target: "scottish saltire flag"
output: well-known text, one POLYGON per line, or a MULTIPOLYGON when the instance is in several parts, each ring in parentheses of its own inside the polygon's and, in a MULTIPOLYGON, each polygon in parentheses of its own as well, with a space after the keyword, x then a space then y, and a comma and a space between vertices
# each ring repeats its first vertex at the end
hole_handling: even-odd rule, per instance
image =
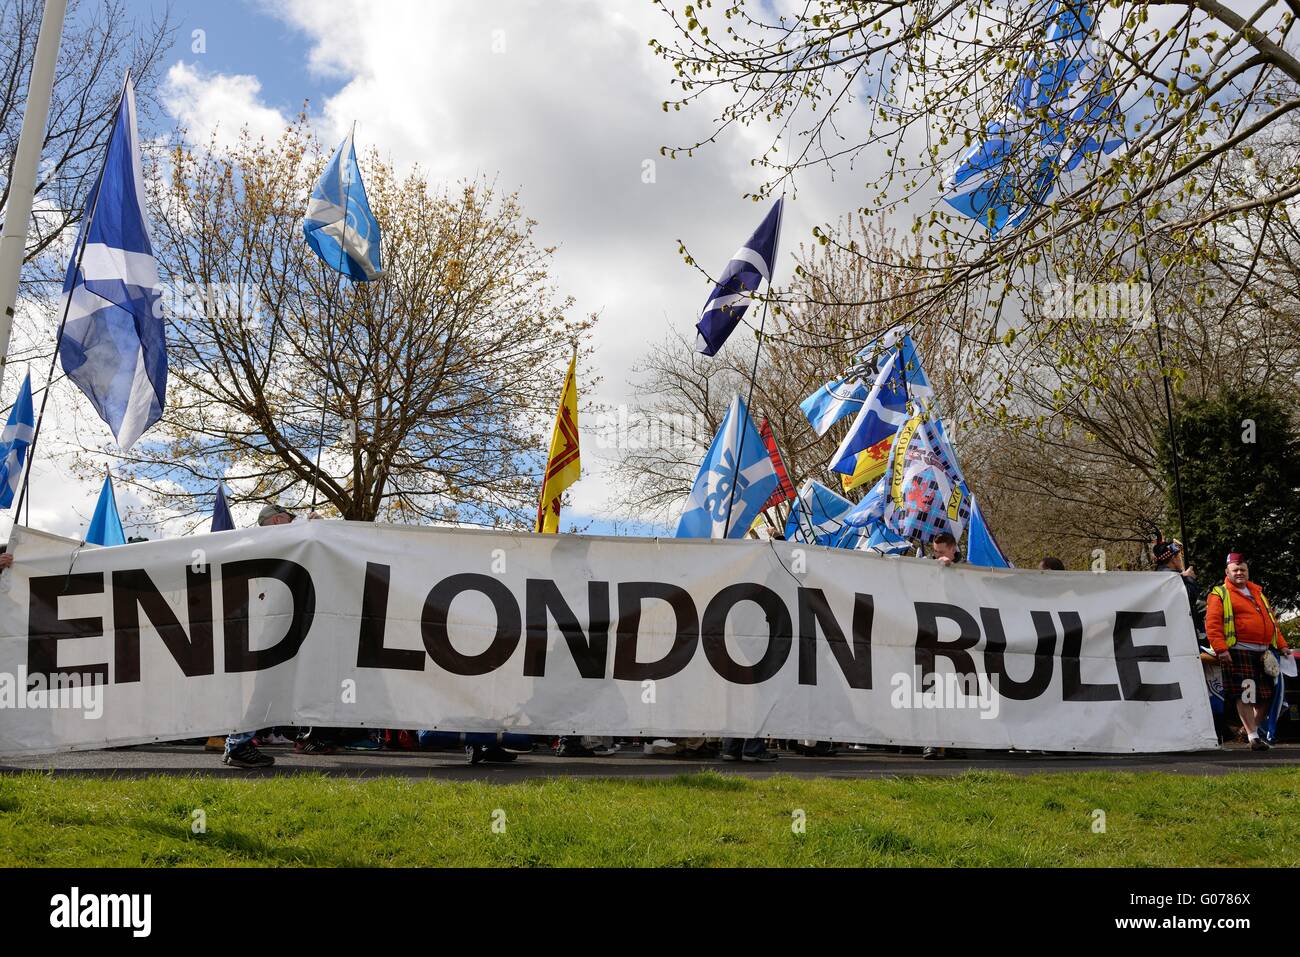
POLYGON ((380 253, 380 228, 370 209, 356 158, 351 131, 337 148, 310 196, 304 222, 304 231, 307 242, 326 264, 357 282, 378 279, 382 272, 380 253))
POLYGON ((962 214, 985 225, 994 237, 1001 229, 1014 227, 1045 200, 1059 176, 1076 168, 1090 152, 1109 154, 1123 144, 1123 118, 1118 109, 1109 66, 1088 47, 1093 18, 1089 3, 1052 0, 1045 7, 1049 24, 1048 51, 1042 62, 1032 62, 1012 88, 1006 114, 990 123, 984 137, 960 157, 948 182, 944 201, 962 214))
POLYGON ((843 518, 853 507, 854 503, 816 480, 806 480, 791 508, 785 531, 786 540, 790 541, 831 546, 837 544, 845 528, 843 518))
POLYGON ((829 467, 831 471, 852 476, 857 466, 859 454, 883 441, 889 440, 908 419, 907 411, 909 392, 900 351, 896 349, 889 354, 852 426, 833 455, 829 467))
POLYGON ((767 449, 739 394, 733 399, 721 426, 706 454, 679 522, 676 534, 677 538, 742 538, 751 526, 761 509, 779 485, 779 479, 767 449))
POLYGON ((697 322, 697 351, 712 357, 720 349, 744 315, 752 298, 763 280, 770 282, 777 249, 784 198, 779 198, 755 232, 726 265, 697 322))
POLYGON ((8 421, 0 437, 0 453, 3 457, 3 462, 0 466, 0 508, 11 508, 20 485, 23 465, 34 434, 34 420, 30 376, 28 372, 12 407, 8 421))
POLYGON ((210 529, 211 532, 227 531, 235 528, 233 520, 224 493, 223 487, 218 485, 210 529))
POLYGON ((156 307, 160 294, 157 266, 151 245, 145 207, 133 87, 128 79, 123 92, 104 165, 89 198, 63 288, 63 302, 67 317, 59 355, 65 374, 78 386, 111 429, 119 446, 127 451, 163 413, 167 375, 167 359, 162 313, 156 307))
POLYGON ((111 481, 111 477, 106 475, 94 513, 84 538, 84 542, 102 546, 125 545, 126 539, 116 504, 114 491, 111 481))
POLYGON ((971 496, 971 505, 966 552, 967 561, 973 565, 1000 568, 1008 568, 1013 567, 1003 554, 986 523, 975 496, 971 496))
POLYGON ((879 366, 888 357, 877 352, 874 344, 858 352, 854 361, 839 378, 826 383, 800 403, 801 410, 818 436, 823 436, 836 422, 860 410, 879 374, 879 366))

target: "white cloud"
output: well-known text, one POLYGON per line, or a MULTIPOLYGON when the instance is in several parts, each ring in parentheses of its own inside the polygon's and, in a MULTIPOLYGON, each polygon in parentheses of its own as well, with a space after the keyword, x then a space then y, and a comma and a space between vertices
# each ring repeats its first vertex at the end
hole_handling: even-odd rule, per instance
POLYGON ((288 118, 278 111, 261 103, 259 97, 261 85, 256 76, 211 74, 178 60, 168 71, 159 93, 160 99, 168 113, 185 129, 190 140, 197 143, 208 143, 214 136, 219 146, 230 146, 237 142, 241 128, 246 127, 253 136, 275 140, 287 125, 288 118))

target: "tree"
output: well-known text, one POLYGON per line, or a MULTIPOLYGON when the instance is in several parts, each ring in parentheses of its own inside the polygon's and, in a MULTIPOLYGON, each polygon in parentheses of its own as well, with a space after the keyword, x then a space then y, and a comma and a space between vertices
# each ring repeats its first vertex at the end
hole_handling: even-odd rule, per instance
MULTIPOLYGON (((1082 0, 987 2, 813 0, 792 13, 758 0, 672 4, 657 0, 671 21, 673 37, 650 45, 674 67, 677 95, 664 109, 704 108, 713 114, 713 129, 703 140, 664 152, 692 154, 737 125, 769 130, 773 139, 754 160, 771 175, 756 193, 766 194, 812 167, 865 168, 866 211, 908 214, 928 253, 914 273, 906 319, 921 314, 955 291, 972 308, 941 324, 978 351, 1018 355, 1017 334, 1037 327, 1050 337, 1061 326, 1036 308, 1037 291, 1065 277, 1055 267, 1086 260, 1092 283, 1147 282, 1183 271, 1200 274, 1222 253, 1216 230, 1266 212, 1265 232, 1287 226, 1286 203, 1300 193, 1294 163, 1278 163, 1261 176, 1229 175, 1270 143, 1300 105, 1300 59, 1292 52, 1295 4, 1263 0, 1244 12, 1215 0, 1123 0, 1087 5, 1082 0), (1009 193, 1032 210, 1020 225, 990 238, 983 227, 942 211, 938 203, 949 169, 997 121, 1015 144, 1009 193), (1054 21, 1087 8, 1098 12, 1089 47, 1072 41, 1068 53, 1088 52, 1111 71, 1090 100, 1101 115, 1082 129, 1049 104, 1010 114, 1007 107, 1021 79, 1063 55, 1046 40, 1054 21), (1112 134, 1126 128, 1128 148, 1104 160, 1094 152, 1046 198, 1038 187, 1043 154, 1032 147, 1049 134, 1076 146, 1084 135, 1112 134)), ((1088 341, 1079 355, 1079 392, 1102 389, 1132 335, 1107 352, 1088 341)), ((819 327, 815 311, 801 329, 810 340, 842 348, 846 333, 819 327)), ((818 241, 869 258, 831 226, 817 229, 818 241)), ((894 296, 887 292, 833 302, 878 309, 894 296)), ((1005 406, 1009 396, 996 393, 980 401, 1005 406)), ((1248 259, 1240 280, 1248 282, 1256 266, 1248 259)))
MULTIPOLYGON (((1264 393, 1232 388, 1212 398, 1189 401, 1176 420, 1176 436, 1182 456, 1181 469, 1189 541, 1188 552, 1206 586, 1213 584, 1221 573, 1225 556, 1231 551, 1241 551, 1250 562, 1252 579, 1260 584, 1276 608, 1300 608, 1300 582, 1294 573, 1300 558, 1300 436, 1288 415, 1287 405, 1264 393)), ((1172 491, 1172 460, 1167 440, 1159 446, 1160 462, 1172 491)), ((1167 502, 1165 534, 1176 528, 1177 504, 1171 491, 1167 502)))
MULTIPOLYGON (((147 110, 162 58, 171 45, 174 30, 165 12, 150 20, 127 17, 123 0, 106 0, 85 4, 70 0, 65 21, 37 183, 33 217, 24 262, 33 261, 81 217, 92 180, 97 174, 126 72, 130 70, 142 110, 147 110)), ((0 0, 0 133, 0 167, 3 171, 3 185, 0 189, 0 213, 5 211, 43 8, 42 0, 0 0)), ((42 279, 63 281, 62 269, 42 279)))
POLYGON ((531 515, 556 398, 572 348, 581 349, 593 320, 568 318, 569 300, 557 301, 547 273, 553 250, 536 246, 517 197, 481 180, 437 190, 418 168, 403 176, 372 153, 361 165, 369 202, 381 226, 384 275, 371 283, 352 283, 325 267, 303 240, 302 217, 306 199, 326 160, 301 119, 272 144, 245 136, 230 150, 175 146, 149 177, 156 247, 167 303, 170 374, 165 416, 126 459, 126 473, 163 507, 191 512, 207 508, 216 482, 229 482, 233 501, 267 501, 290 495, 304 502, 317 488, 322 503, 346 519, 524 525, 531 515))

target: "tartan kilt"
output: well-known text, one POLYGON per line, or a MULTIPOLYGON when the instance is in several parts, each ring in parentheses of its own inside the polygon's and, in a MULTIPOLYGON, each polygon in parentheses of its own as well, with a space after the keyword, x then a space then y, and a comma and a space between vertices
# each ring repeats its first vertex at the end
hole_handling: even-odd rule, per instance
POLYGON ((1270 652, 1253 652, 1234 647, 1228 649, 1231 661, 1230 665, 1222 669, 1223 675, 1224 695, 1226 700, 1236 701, 1240 700, 1243 682, 1248 679, 1254 679, 1255 687, 1255 703, 1266 705, 1272 701, 1275 688, 1275 679, 1267 674, 1264 669, 1264 656, 1270 652))

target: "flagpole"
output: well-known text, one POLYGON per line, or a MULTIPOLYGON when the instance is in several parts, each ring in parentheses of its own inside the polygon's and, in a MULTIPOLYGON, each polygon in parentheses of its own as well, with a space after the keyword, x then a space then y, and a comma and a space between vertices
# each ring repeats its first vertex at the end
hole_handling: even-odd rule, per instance
MULTIPOLYGON (((73 289, 66 295, 46 382, 34 428, 32 441, 28 449, 23 479, 13 515, 16 522, 26 498, 31 472, 34 467, 37 445, 43 421, 43 417, 50 392, 70 309, 72 294, 76 287, 74 282, 73 289)), ((100 199, 104 167, 102 165, 94 187, 94 194, 90 209, 81 228, 73 275, 75 280, 81 273, 81 268, 88 237, 100 199)), ((130 79, 129 69, 125 77, 117 108, 114 110, 104 154, 106 164, 114 140, 118 116, 130 79)), ((26 518, 30 521, 30 501, 26 518)))
MULTIPOLYGON (((781 200, 781 207, 774 233, 773 252, 768 279, 768 296, 764 298, 762 313, 745 406, 745 413, 749 418, 759 358, 761 352, 770 296, 775 272, 776 256, 784 213, 784 205, 785 193, 783 189, 781 200)), ((744 443, 747 430, 743 423, 737 422, 740 432, 727 508, 727 513, 723 537, 727 539, 730 535, 732 513, 736 487, 738 481, 744 443)))
POLYGON ((7 355, 18 294, 21 269, 26 250, 26 241, 53 86, 67 4, 67 0, 45 0, 28 86, 27 102, 11 175, 9 195, 5 210, 4 235, 0 243, 0 386, 7 368, 7 355))
POLYGON ((1141 235, 1144 261, 1150 293, 1150 307, 1156 334, 1158 357, 1160 362, 1170 448, 1173 469, 1177 508, 1186 564, 1190 566, 1189 542, 1186 530, 1184 502, 1180 472, 1180 457, 1172 408, 1172 395, 1169 372, 1166 361, 1160 316, 1155 304, 1155 287, 1147 234, 1145 207, 1144 203, 1139 210, 1142 231, 1141 235))
MULTIPOLYGON (((330 379, 328 373, 329 356, 325 356, 325 394, 322 400, 322 409, 318 435, 318 447, 315 465, 311 511, 315 512, 321 479, 321 463, 323 448, 324 431, 330 391, 330 379)), ((344 193, 342 238, 340 244, 341 266, 347 258, 346 245, 348 208, 350 203, 351 178, 349 175, 344 193)), ((334 290, 341 295, 345 273, 340 268, 334 290)), ((354 119, 349 140, 350 152, 355 153, 355 129, 356 123, 354 119)), ((330 299, 329 319, 333 321, 333 295, 330 299)), ((328 342, 333 343, 332 331, 328 342)), ((356 491, 354 479, 354 495, 356 491)))

